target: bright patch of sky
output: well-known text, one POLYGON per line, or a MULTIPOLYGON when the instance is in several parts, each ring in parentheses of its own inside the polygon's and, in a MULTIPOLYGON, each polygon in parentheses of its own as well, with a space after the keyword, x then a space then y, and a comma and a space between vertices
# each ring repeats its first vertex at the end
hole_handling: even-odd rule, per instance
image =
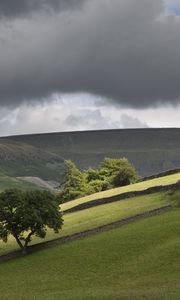
POLYGON ((180 16, 180 0, 165 0, 166 9, 168 14, 173 14, 177 16, 180 16))
POLYGON ((0 136, 23 134, 33 133, 48 132, 73 131, 82 130, 114 129, 123 128, 135 128, 158 127, 180 127, 180 105, 175 107, 168 105, 170 106, 159 107, 147 109, 140 109, 124 108, 119 105, 109 104, 106 103, 103 98, 99 98, 85 94, 78 95, 54 95, 50 101, 39 102, 29 103, 25 103, 14 109, 5 107, 0 109, 0 136))

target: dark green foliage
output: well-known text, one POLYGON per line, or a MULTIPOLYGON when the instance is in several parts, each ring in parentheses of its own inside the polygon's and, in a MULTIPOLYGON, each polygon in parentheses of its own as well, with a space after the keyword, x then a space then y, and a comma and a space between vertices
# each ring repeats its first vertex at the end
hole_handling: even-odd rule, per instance
POLYGON ((25 253, 28 245, 31 241, 32 236, 34 235, 41 238, 45 238, 46 234, 47 227, 53 229, 55 233, 58 233, 63 223, 62 217, 62 213, 60 212, 59 207, 56 196, 48 191, 38 191, 40 190, 23 192, 17 189, 11 189, 3 191, 0 195, 0 239, 7 243, 8 235, 13 235, 24 254, 25 253))
POLYGON ((89 184, 90 187, 92 188, 93 192, 94 193, 107 190, 108 188, 108 182, 104 181, 105 180, 95 179, 97 180, 92 180, 89 184))
POLYGON ((110 189, 109 182, 107 181, 107 177, 102 174, 101 173, 101 169, 94 169, 90 168, 84 172, 85 174, 87 184, 91 187, 93 191, 92 193, 103 191, 108 189, 109 187, 110 189))
POLYGON ((87 170, 86 173, 86 179, 88 183, 94 180, 99 180, 100 178, 99 170, 93 169, 91 168, 87 170))
POLYGON ((99 169, 94 169, 90 168, 90 169, 84 171, 80 171, 73 162, 69 160, 65 161, 66 169, 67 169, 66 174, 66 178, 64 183, 62 186, 62 190, 59 195, 59 199, 63 202, 69 201, 83 196, 102 191, 112 188, 127 185, 136 181, 137 181, 138 177, 136 172, 134 168, 126 158, 119 159, 105 158, 99 169))
POLYGON ((62 192, 60 193, 60 197, 64 203, 65 202, 83 196, 92 192, 89 190, 88 192, 88 186, 86 183, 86 179, 85 174, 78 169, 72 161, 68 160, 66 162, 65 160, 66 170, 66 176, 65 181, 62 187, 62 192))
POLYGON ((105 158, 104 162, 103 162, 100 170, 100 174, 104 175, 106 179, 107 177, 109 182, 109 183, 112 187, 116 187, 123 186, 130 184, 136 181, 138 178, 137 174, 134 168, 126 158, 119 159, 105 158))

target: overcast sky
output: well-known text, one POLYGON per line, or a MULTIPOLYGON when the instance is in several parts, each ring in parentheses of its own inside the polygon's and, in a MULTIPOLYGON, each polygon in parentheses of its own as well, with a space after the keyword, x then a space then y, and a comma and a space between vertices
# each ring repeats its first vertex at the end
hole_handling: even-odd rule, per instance
POLYGON ((180 0, 12 0, 0 0, 0 135, 57 131, 114 128, 169 127, 180 127, 180 0))

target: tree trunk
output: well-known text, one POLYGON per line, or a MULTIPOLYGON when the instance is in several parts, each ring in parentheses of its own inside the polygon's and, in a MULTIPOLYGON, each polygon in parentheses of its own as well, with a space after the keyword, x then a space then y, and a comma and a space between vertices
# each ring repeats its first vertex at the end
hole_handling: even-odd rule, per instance
POLYGON ((27 246, 25 245, 22 249, 22 254, 25 255, 27 254, 27 246))
POLYGON ((28 242, 26 241, 24 245, 22 243, 18 237, 19 236, 15 235, 14 236, 18 244, 22 251, 22 254, 25 254, 23 255, 27 254, 27 246, 28 242))
POLYGON ((31 236, 34 234, 35 230, 32 230, 28 235, 25 240, 24 246, 23 244, 19 238, 15 233, 14 236, 18 244, 22 251, 22 255, 23 253, 24 255, 28 253, 27 252, 28 245, 31 240, 31 236))
POLYGON ((14 235, 15 238, 20 248, 23 249, 24 247, 20 240, 19 239, 17 235, 14 235))

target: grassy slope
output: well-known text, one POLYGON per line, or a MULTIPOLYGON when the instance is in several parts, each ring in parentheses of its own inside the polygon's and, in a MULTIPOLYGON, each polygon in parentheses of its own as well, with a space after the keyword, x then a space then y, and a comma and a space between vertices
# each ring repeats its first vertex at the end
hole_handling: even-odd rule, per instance
MULTIPOLYGON (((95 207, 88 209, 84 211, 79 211, 74 213, 68 214, 64 216, 64 225, 62 231, 58 235, 53 233, 49 230, 47 235, 46 240, 50 240, 57 237, 74 233, 97 227, 101 225, 113 222, 126 217, 133 216, 133 215, 166 205, 170 203, 170 199, 167 197, 165 197, 165 193, 157 193, 157 194, 141 196, 142 197, 135 197, 131 199, 121 201, 95 207)), ((0 254, 13 250, 18 248, 13 238, 12 237, 6 245, 0 240, 0 254)), ((43 241, 35 237, 32 241, 35 243, 43 241)))
POLYGON ((180 165, 180 129, 167 128, 155 129, 151 129, 134 129, 112 130, 91 131, 79 132, 72 132, 56 133, 32 135, 18 136, 9 138, 10 141, 17 141, 26 143, 42 149, 46 149, 50 152, 59 155, 64 158, 73 160, 79 166, 83 168, 92 167, 97 167, 104 158, 105 157, 127 157, 134 165, 141 176, 146 176, 170 169, 178 168, 180 165))
POLYGON ((38 148, 27 144, 22 142, 9 141, 9 140, 0 138, 0 169, 5 175, 13 177, 32 176, 36 176, 41 178, 45 180, 56 180, 59 182, 61 177, 64 172, 64 166, 62 158, 52 153, 50 153, 43 148, 38 148))
POLYGON ((65 210, 75 206, 82 203, 98 199, 106 197, 109 197, 132 191, 137 191, 146 189, 150 187, 162 185, 167 185, 175 183, 179 180, 180 180, 180 173, 176 173, 178 174, 175 174, 158 178, 130 185, 123 187, 117 188, 110 190, 98 193, 91 195, 75 200, 68 202, 62 205, 62 210, 65 210))
POLYGON ((62 158, 73 160, 80 168, 98 167, 100 163, 106 157, 127 157, 134 165, 140 175, 145 176, 157 173, 170 169, 178 168, 180 165, 180 129, 142 129, 112 130, 57 133, 30 135, 14 136, 6 138, 0 138, 0 168, 6 175, 15 177, 28 176, 36 176, 46 180, 63 181, 64 167, 62 158))
POLYGON ((137 299, 162 300, 160 299, 176 300, 180 299, 180 258, 179 254, 180 242, 179 236, 180 220, 180 209, 148 219, 139 221, 121 228, 102 233, 91 237, 48 249, 1 265, 0 271, 1 293, 2 300, 27 300, 62 300, 102 300, 137 299))
MULTIPOLYGON (((170 203, 172 201, 166 197, 165 198, 166 193, 158 193, 151 195, 147 195, 139 197, 135 197, 122 201, 99 206, 88 209, 84 211, 80 211, 70 214, 64 215, 64 225, 62 230, 59 235, 55 234, 49 230, 47 235, 46 240, 50 240, 57 237, 85 230, 105 224, 110 223, 122 218, 132 216, 138 213, 157 208, 170 203)), ((94 199, 99 198, 102 196, 110 196, 115 194, 119 194, 126 191, 135 190, 142 190, 151 186, 162 184, 169 184, 175 182, 180 178, 180 174, 175 174, 168 176, 159 178, 124 187, 100 193, 95 194, 87 197, 72 201, 68 203, 62 205, 62 209, 66 209, 72 206, 83 202, 84 201, 89 201, 89 199, 94 199)), ((0 254, 2 254, 18 248, 13 238, 10 238, 7 244, 5 244, 0 240, 0 254)), ((36 238, 32 241, 35 243, 42 241, 36 238)))
POLYGON ((26 182, 24 182, 15 178, 16 177, 11 177, 6 175, 2 173, 0 173, 0 192, 4 190, 4 189, 11 188, 18 188, 22 189, 29 190, 37 189, 38 187, 36 185, 26 182))

